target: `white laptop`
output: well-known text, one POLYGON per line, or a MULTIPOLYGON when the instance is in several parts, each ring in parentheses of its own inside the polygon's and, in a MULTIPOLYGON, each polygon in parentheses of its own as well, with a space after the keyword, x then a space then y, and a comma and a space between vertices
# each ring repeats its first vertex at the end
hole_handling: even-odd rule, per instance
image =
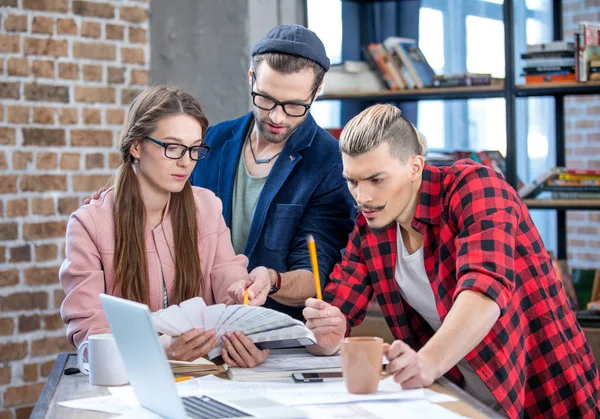
POLYGON ((148 306, 101 293, 100 300, 115 339, 132 387, 141 406, 149 411, 167 418, 221 418, 244 417, 277 418, 308 418, 306 413, 298 409, 280 404, 267 398, 250 398, 246 395, 229 394, 217 397, 200 396, 182 398, 178 395, 173 375, 164 351, 152 323, 148 306))

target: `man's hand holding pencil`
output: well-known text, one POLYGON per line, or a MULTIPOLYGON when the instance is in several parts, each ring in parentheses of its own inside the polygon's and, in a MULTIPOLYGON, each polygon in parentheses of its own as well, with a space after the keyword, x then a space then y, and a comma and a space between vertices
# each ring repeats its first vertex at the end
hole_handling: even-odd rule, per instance
POLYGON ((307 321, 306 324, 307 328, 312 331, 317 339, 317 344, 324 349, 323 354, 328 354, 336 352, 345 335, 347 325, 346 318, 338 308, 324 301, 314 298, 310 298, 306 300, 303 315, 307 321))

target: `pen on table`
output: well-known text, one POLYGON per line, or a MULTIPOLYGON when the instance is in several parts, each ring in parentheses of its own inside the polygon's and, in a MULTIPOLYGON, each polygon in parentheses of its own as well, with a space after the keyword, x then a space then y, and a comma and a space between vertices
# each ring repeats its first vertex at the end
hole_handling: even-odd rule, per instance
POLYGON ((180 382, 189 380, 193 378, 192 376, 180 376, 182 377, 177 377, 175 378, 175 382, 180 382))
POLYGON ((317 299, 322 300, 321 286, 320 279, 316 249, 316 244, 313 235, 308 235, 307 239, 307 243, 311 261, 316 291, 316 295, 317 299))
POLYGON ((248 289, 246 288, 244 291, 244 299, 243 301, 244 305, 248 305, 248 301, 249 297, 248 293, 248 289))

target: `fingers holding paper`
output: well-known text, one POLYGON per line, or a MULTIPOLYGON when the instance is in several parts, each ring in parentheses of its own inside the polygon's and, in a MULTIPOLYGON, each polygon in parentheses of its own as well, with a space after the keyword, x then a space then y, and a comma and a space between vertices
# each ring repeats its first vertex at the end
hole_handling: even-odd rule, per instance
POLYGON ((213 330, 205 331, 201 329, 193 329, 172 339, 171 343, 166 349, 167 357, 172 360, 188 361, 192 361, 207 354, 210 350, 214 348, 217 342, 216 332, 213 330))
POLYGON ((306 300, 305 307, 303 311, 303 315, 307 321, 306 324, 307 328, 312 331, 317 339, 317 344, 324 348, 337 348, 340 344, 346 332, 347 323, 345 317, 338 308, 315 298, 310 298, 306 300))
POLYGON ((223 335, 222 338, 224 348, 221 353, 224 361, 231 367, 252 368, 263 363, 269 353, 269 350, 260 350, 249 338, 239 331, 234 332, 228 332, 223 335))
POLYGON ((384 349, 389 362, 385 370, 394 376, 394 381, 402 386, 402 388, 419 388, 429 386, 438 378, 432 364, 418 352, 414 351, 409 345, 400 340, 396 340, 390 345, 384 349))

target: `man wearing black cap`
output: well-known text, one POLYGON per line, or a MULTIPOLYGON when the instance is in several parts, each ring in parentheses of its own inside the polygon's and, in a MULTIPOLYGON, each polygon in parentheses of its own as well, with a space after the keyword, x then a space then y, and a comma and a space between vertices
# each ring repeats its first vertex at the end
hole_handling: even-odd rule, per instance
MULTIPOLYGON (((197 164, 192 177, 192 184, 210 189, 223 201, 223 215, 231 231, 234 249, 248 257, 250 270, 258 266, 268 266, 272 285, 264 306, 279 310, 301 320, 304 300, 316 294, 306 240, 308 234, 314 236, 317 245, 319 270, 322 286, 341 256, 340 250, 344 248, 353 225, 353 202, 342 175, 341 159, 336 140, 316 124, 308 110, 321 89, 323 78, 330 65, 323 43, 313 32, 300 25, 280 25, 270 30, 253 48, 251 65, 248 73, 253 105, 252 112, 238 119, 224 122, 209 128, 204 143, 211 147, 208 156, 197 164)), ((252 366, 264 359, 266 352, 259 351, 245 336, 231 336, 225 345, 223 356, 230 365, 252 366)))

